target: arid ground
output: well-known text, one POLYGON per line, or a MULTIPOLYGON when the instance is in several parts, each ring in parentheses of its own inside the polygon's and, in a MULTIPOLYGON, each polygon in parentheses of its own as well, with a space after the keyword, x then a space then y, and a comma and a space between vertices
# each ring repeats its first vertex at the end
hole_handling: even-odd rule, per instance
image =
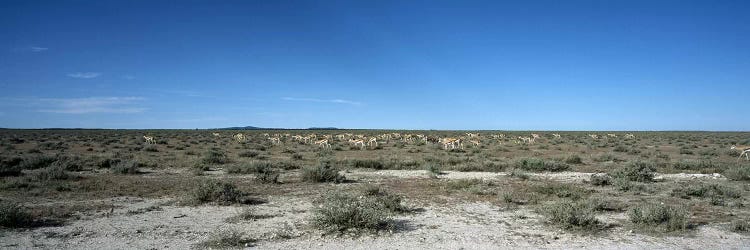
POLYGON ((602 132, 313 130, 245 131, 199 130, 0 130, 0 248, 171 249, 203 248, 320 249, 496 249, 509 248, 750 249, 750 165, 732 145, 750 145, 750 133, 708 132, 602 132), (447 149, 439 142, 448 137, 463 139, 462 145, 447 149), (378 145, 355 145, 349 140, 377 138, 378 145), (313 144, 328 137, 330 148, 313 144), (539 135, 532 143, 517 138, 539 135), (247 140, 237 140, 232 135, 243 132, 247 140), (155 143, 147 143, 143 135, 154 136, 155 143))

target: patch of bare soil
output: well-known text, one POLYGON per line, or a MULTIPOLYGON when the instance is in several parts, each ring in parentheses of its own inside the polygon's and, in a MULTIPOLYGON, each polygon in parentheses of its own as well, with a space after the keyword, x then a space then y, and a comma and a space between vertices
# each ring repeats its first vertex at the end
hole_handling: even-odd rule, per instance
MULTIPOLYGON (((239 220, 233 218, 249 208, 237 206, 211 206, 183 207, 171 206, 169 200, 126 200, 110 213, 79 220, 63 226, 5 232, 0 237, 1 247, 11 249, 45 248, 58 249, 181 249, 196 248, 199 244, 215 234, 234 230, 258 241, 249 246, 267 249, 451 249, 543 248, 564 249, 576 248, 593 249, 677 249, 692 248, 715 249, 745 249, 750 243, 750 237, 729 232, 724 228, 717 226, 701 226, 693 235, 678 237, 651 236, 633 233, 623 227, 616 227, 598 235, 589 235, 561 230, 544 223, 544 218, 534 211, 526 209, 512 209, 483 202, 472 202, 460 203, 449 206, 426 206, 418 208, 415 212, 395 217, 398 226, 394 232, 384 232, 377 235, 348 236, 325 235, 307 225, 312 206, 311 199, 285 196, 268 197, 269 202, 251 208, 257 219, 239 220)), ((621 213, 609 213, 601 216, 602 221, 617 224, 627 217, 621 213)))

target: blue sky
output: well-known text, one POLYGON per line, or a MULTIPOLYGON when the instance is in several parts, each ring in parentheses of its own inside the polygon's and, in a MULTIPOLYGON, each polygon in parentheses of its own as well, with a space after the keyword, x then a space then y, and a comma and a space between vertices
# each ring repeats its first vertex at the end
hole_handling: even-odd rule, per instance
POLYGON ((102 1, 0 1, 0 127, 23 128, 64 127, 108 128, 208 128, 246 125, 293 128, 320 127, 419 129, 587 130, 750 130, 748 110, 750 66, 750 1, 287 1, 102 1))

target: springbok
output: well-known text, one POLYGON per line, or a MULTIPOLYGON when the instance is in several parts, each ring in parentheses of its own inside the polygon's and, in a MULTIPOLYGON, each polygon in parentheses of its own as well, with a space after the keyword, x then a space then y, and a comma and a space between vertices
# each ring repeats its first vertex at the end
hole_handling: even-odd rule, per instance
POLYGON ((147 144, 155 144, 156 142, 153 136, 146 136, 144 135, 143 137, 145 140, 147 144))

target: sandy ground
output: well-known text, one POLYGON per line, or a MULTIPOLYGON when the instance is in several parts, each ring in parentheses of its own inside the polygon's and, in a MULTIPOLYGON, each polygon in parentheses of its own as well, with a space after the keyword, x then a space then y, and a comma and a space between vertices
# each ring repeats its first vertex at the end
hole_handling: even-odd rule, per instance
MULTIPOLYGON (((234 230, 245 233, 247 237, 259 239, 250 247, 264 249, 506 249, 532 248, 569 249, 573 248, 594 249, 750 249, 750 236, 729 232, 726 225, 703 226, 686 236, 651 236, 628 231, 622 227, 616 227, 599 235, 588 235, 564 231, 545 224, 541 216, 533 211, 524 209, 511 209, 487 203, 468 202, 442 206, 422 206, 410 204, 417 212, 396 217, 398 226, 396 231, 358 237, 325 235, 309 226, 307 222, 311 215, 312 197, 290 196, 264 197, 268 203, 252 206, 253 213, 270 217, 251 221, 232 222, 231 218, 248 208, 237 206, 204 206, 192 207, 174 206, 171 199, 146 199, 123 197, 112 199, 113 210, 84 216, 63 226, 0 231, 0 248, 7 249, 43 248, 48 249, 189 249, 218 233, 234 230)), ((381 178, 428 178, 425 171, 388 171, 353 171, 345 173, 349 179, 381 178)), ((439 178, 500 178, 507 173, 447 172, 439 178)), ((566 172, 550 174, 531 174, 535 177, 572 181, 581 181, 591 174, 566 172)), ((627 219, 624 213, 605 213, 599 218, 607 223, 618 224, 627 219)), ((675 174, 658 176, 662 178, 724 178, 720 176, 675 174)))

